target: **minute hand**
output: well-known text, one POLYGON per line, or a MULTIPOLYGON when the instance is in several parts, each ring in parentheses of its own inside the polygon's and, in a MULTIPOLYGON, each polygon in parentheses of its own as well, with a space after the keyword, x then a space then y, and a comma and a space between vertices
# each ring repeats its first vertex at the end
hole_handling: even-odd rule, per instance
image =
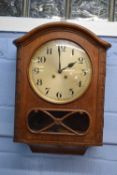
POLYGON ((59 61, 58 73, 61 73, 61 58, 60 60, 61 56, 60 46, 58 46, 58 49, 59 61))
POLYGON ((77 62, 77 61, 69 63, 66 67, 65 67, 61 69, 61 72, 66 69, 69 68, 73 67, 77 62))

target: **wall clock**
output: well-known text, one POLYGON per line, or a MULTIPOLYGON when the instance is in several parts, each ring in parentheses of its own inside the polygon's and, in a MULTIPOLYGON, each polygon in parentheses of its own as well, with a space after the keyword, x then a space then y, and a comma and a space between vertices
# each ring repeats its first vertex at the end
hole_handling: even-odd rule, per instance
POLYGON ((110 44, 94 35, 92 32, 78 25, 65 22, 55 22, 43 25, 36 28, 22 37, 14 41, 14 42, 17 47, 17 55, 16 98, 15 123, 14 141, 21 142, 28 144, 33 152, 69 153, 74 154, 83 154, 88 146, 95 146, 102 145, 103 127, 104 99, 105 70, 106 62, 106 51, 110 46, 110 44))

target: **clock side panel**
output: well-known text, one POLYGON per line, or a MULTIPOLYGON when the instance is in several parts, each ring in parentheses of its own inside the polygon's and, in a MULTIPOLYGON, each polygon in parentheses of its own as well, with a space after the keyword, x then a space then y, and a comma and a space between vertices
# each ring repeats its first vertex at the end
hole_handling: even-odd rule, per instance
POLYGON ((24 82, 25 80, 21 77, 23 77, 23 73, 22 69, 24 69, 23 58, 22 52, 22 48, 20 45, 17 49, 17 53, 16 68, 16 88, 15 92, 16 90, 15 95, 15 114, 14 129, 14 141, 16 137, 17 139, 17 135, 20 135, 20 131, 22 130, 24 132, 25 125, 24 120, 21 120, 22 111, 25 112, 25 107, 22 106, 25 106, 25 102, 24 97, 25 97, 24 92, 23 94, 25 88, 25 84, 24 82))
POLYGON ((98 84, 97 88, 98 86, 97 94, 98 98, 97 99, 97 106, 96 119, 96 123, 97 121, 98 125, 96 125, 97 134, 96 137, 99 142, 103 142, 103 135, 104 119, 104 101, 105 97, 104 99, 105 93, 105 85, 106 69, 106 52, 105 48, 99 48, 99 73, 98 84))
MULTIPOLYGON (((100 103, 97 99, 99 94, 101 100, 104 93, 100 88, 96 88, 100 85, 100 83, 104 78, 102 75, 100 78, 101 72, 99 68, 100 63, 98 59, 102 59, 99 54, 99 46, 88 38, 87 39, 80 35, 72 33, 66 32, 53 32, 53 33, 42 35, 44 36, 37 37, 37 39, 19 48, 18 52, 17 65, 16 97, 15 128, 15 133, 14 140, 27 143, 44 144, 63 144, 86 145, 97 145, 101 144, 102 128, 102 118, 103 100, 101 104, 102 106, 100 109, 100 103), (67 104, 63 104, 59 105, 50 103, 37 96, 30 86, 27 74, 29 63, 34 51, 44 43, 51 40, 58 39, 62 39, 64 38, 73 41, 78 44, 85 49, 89 56, 91 60, 93 69, 93 74, 90 86, 84 94, 78 99, 72 102, 67 104), (69 133, 65 134, 53 134, 37 132, 37 133, 31 131, 27 125, 28 115, 31 111, 36 111, 41 110, 45 111, 49 111, 53 110, 58 111, 71 111, 69 112, 79 111, 88 113, 90 122, 90 126, 85 134, 73 134, 69 133), (98 121, 98 126, 96 125, 98 121), (99 113, 99 115, 96 114, 99 113)), ((103 68, 104 70, 105 63, 104 64, 103 68)))

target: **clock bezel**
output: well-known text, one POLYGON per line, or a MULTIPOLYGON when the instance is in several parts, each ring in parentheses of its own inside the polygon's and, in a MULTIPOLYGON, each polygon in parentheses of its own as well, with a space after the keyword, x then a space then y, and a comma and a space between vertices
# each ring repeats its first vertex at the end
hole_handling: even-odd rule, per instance
POLYGON ((62 105, 63 104, 67 104, 72 102, 80 98, 86 93, 90 86, 92 80, 93 74, 93 68, 91 59, 87 51, 78 43, 73 40, 65 38, 56 38, 55 36, 55 39, 50 39, 45 42, 41 43, 40 46, 35 49, 30 58, 30 59, 27 72, 28 80, 30 86, 34 92, 37 96, 38 98, 40 97, 41 99, 46 101, 50 103, 62 105), (55 101, 55 99, 51 99, 51 98, 44 95, 39 91, 37 91, 37 89, 35 87, 30 75, 31 74, 30 72, 31 60, 32 58, 35 54, 41 47, 47 43, 51 42, 52 41, 60 41, 58 40, 62 41, 60 40, 65 41, 63 40, 73 43, 78 46, 82 48, 80 49, 83 49, 87 56, 89 62, 90 68, 90 79, 87 86, 86 85, 86 89, 85 87, 84 90, 79 96, 75 96, 75 97, 71 99, 71 98, 68 100, 61 101, 59 100, 58 102, 57 98, 55 101))

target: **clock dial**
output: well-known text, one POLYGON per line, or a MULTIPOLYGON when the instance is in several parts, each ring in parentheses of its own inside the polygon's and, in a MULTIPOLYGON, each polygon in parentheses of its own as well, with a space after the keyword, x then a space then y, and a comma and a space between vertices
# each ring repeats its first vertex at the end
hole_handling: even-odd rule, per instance
POLYGON ((87 89, 91 81, 92 73, 92 67, 90 59, 85 50, 78 45, 71 41, 65 40, 54 40, 48 42, 44 44, 39 48, 37 50, 33 55, 30 62, 29 69, 29 81, 31 86, 36 93, 38 95, 42 98, 48 101, 53 103, 62 104, 70 102, 80 97, 87 89))

